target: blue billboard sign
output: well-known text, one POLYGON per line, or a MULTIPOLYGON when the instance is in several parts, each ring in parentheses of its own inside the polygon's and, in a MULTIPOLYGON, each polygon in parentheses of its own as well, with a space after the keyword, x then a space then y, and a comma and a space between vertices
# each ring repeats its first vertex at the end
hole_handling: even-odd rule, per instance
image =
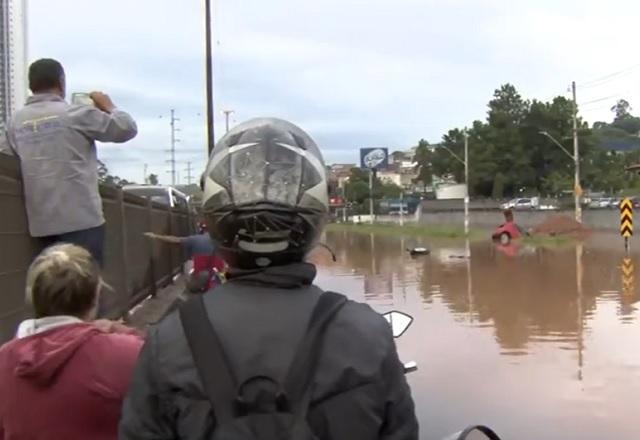
POLYGON ((360 148, 360 164, 361 168, 373 169, 377 170, 386 168, 388 165, 388 148, 360 148))

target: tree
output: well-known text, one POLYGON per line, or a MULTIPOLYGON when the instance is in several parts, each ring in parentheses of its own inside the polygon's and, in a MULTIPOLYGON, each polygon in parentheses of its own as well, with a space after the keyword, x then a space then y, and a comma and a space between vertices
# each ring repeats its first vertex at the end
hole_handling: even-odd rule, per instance
MULTIPOLYGON (((623 131, 624 133, 636 136, 640 131, 640 118, 633 116, 631 113, 632 108, 629 102, 624 99, 620 99, 611 109, 615 116, 611 126, 623 131)), ((603 126, 598 128, 604 128, 603 126)))
POLYGON ((417 182, 421 182, 425 186, 430 186, 433 182, 433 174, 434 172, 432 164, 433 160, 433 153, 429 144, 426 140, 422 139, 418 142, 414 160, 416 163, 416 168, 417 176, 415 180, 417 182))
POLYGON ((157 185, 159 184, 159 180, 157 175, 152 173, 153 174, 149 174, 147 178, 147 183, 151 185, 157 185))
POLYGON ((117 176, 111 175, 106 165, 102 161, 98 160, 98 179, 101 184, 118 187, 120 187, 133 183, 128 181, 117 176))
POLYGON ((614 121, 624 119, 630 116, 630 112, 632 109, 630 103, 624 99, 620 99, 611 109, 611 110, 615 115, 614 121))

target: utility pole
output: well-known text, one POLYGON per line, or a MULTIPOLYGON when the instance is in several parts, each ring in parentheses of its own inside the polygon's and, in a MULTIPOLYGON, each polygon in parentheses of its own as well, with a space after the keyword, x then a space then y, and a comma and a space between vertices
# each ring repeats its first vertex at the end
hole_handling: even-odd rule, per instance
POLYGON ((172 185, 176 186, 176 160, 175 156, 176 148, 176 143, 180 141, 176 137, 176 132, 179 131, 175 123, 180 120, 175 117, 175 109, 170 109, 171 117, 170 121, 171 133, 171 146, 168 151, 170 154, 170 159, 166 162, 169 163, 171 168, 169 172, 171 175, 171 179, 172 185))
POLYGON ((373 191, 373 179, 374 169, 370 167, 369 172, 369 199, 370 223, 373 224, 374 222, 374 212, 373 191))
POLYGON ((464 133, 464 158, 465 180, 465 186, 464 215, 464 228, 465 236, 469 236, 469 173, 468 144, 468 132, 465 128, 464 133))
POLYGON ((185 170, 187 174, 187 184, 190 185, 192 181, 192 170, 193 170, 192 166, 192 162, 188 161, 190 162, 187 162, 187 167, 185 170))
POLYGON ((148 168, 148 164, 146 163, 144 163, 143 180, 145 185, 146 184, 148 183, 148 172, 147 174, 148 168))
POLYGON ((466 127, 463 134, 464 136, 464 161, 460 156, 444 145, 440 144, 439 147, 444 149, 455 159, 459 162, 463 164, 464 168, 465 178, 465 182, 466 190, 465 188, 464 209, 464 225, 465 235, 469 235, 469 169, 468 146, 468 132, 466 127))
POLYGON ((578 108, 576 96, 576 84, 574 80, 572 83, 573 107, 573 140, 574 152, 573 156, 574 160, 574 185, 575 207, 575 218, 577 222, 582 223, 582 218, 581 199, 582 189, 580 183, 580 172, 578 131, 577 120, 577 116, 578 108))
POLYGON ((222 113, 224 114, 225 118, 225 126, 226 130, 225 133, 228 133, 229 131, 229 119, 231 114, 235 113, 235 111, 233 110, 223 110, 222 113))
POLYGON ((400 194, 400 226, 404 226, 404 190, 402 190, 400 194))
POLYGON ((213 150, 215 141, 214 126, 214 114, 213 91, 212 41, 212 35, 211 4, 211 0, 205 0, 205 64, 206 86, 207 110, 207 138, 208 152, 207 157, 210 156, 213 150))

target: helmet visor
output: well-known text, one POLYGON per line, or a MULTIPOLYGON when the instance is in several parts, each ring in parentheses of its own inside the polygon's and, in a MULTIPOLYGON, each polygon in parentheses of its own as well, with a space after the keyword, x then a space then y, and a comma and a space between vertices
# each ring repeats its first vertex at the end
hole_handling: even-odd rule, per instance
POLYGON ((264 145, 253 143, 243 144, 232 147, 221 154, 225 155, 213 169, 211 175, 214 181, 226 189, 234 204, 239 205, 267 201, 292 206, 297 206, 302 195, 307 189, 314 187, 322 182, 322 177, 317 169, 318 164, 313 163, 315 158, 304 150, 284 143, 277 142, 264 145))

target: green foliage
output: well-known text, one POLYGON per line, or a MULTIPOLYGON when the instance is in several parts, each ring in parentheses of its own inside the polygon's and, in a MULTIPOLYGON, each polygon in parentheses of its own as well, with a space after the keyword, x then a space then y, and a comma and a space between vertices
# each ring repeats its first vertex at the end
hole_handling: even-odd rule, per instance
MULTIPOLYGON (((475 121, 468 130, 469 142, 469 189, 472 196, 508 197, 526 193, 553 195, 573 190, 574 169, 572 132, 574 103, 561 95, 549 102, 524 100, 513 85, 505 84, 496 90, 488 105, 486 121, 475 121), (551 140, 540 132, 546 132, 562 145, 569 155, 551 140)), ((631 105, 622 99, 613 109, 616 119, 610 124, 598 121, 591 130, 582 119, 578 117, 578 132, 581 162, 581 183, 583 188, 602 191, 618 191, 631 185, 640 185, 638 177, 624 172, 624 167, 632 163, 640 163, 640 155, 633 151, 613 154, 603 146, 605 140, 619 142, 640 147, 640 119, 631 115, 631 105)), ((430 150, 426 141, 421 140, 416 151, 416 158, 420 180, 429 181, 428 173, 443 178, 449 177, 460 183, 464 183, 464 166, 451 152, 463 158, 464 130, 455 127, 443 135, 441 143, 430 150)))
POLYGON ((157 185, 159 184, 159 180, 157 175, 155 174, 149 174, 147 178, 147 183, 151 185, 157 185))
POLYGON ((434 173, 432 163, 434 154, 431 149, 427 140, 421 139, 418 143, 416 150, 415 160, 417 163, 417 176, 416 181, 422 182, 423 185, 428 186, 433 183, 433 175, 434 173))
POLYGON ((495 178, 493 185, 492 192, 492 198, 496 199, 500 199, 504 197, 504 176, 500 173, 498 173, 495 178))
MULTIPOLYGON (((362 204, 369 199, 370 195, 369 184, 369 171, 363 170, 359 168, 353 168, 348 181, 345 186, 345 195, 348 200, 357 204, 362 204)), ((402 192, 402 188, 390 182, 383 182, 376 176, 373 180, 373 197, 376 201, 382 198, 398 198, 402 192)))
MULTIPOLYGON (((347 231, 359 233, 386 235, 399 235, 430 238, 432 239, 457 240, 466 238, 463 227, 435 225, 420 225, 412 224, 401 226, 397 224, 383 224, 379 223, 371 224, 367 223, 359 224, 331 223, 325 228, 329 231, 347 231)), ((486 239, 486 232, 471 230, 469 236, 470 240, 477 240, 486 239)))
POLYGON ((106 165, 102 161, 98 160, 98 178, 100 183, 106 185, 120 187, 133 183, 128 181, 117 176, 114 176, 110 174, 106 165))

